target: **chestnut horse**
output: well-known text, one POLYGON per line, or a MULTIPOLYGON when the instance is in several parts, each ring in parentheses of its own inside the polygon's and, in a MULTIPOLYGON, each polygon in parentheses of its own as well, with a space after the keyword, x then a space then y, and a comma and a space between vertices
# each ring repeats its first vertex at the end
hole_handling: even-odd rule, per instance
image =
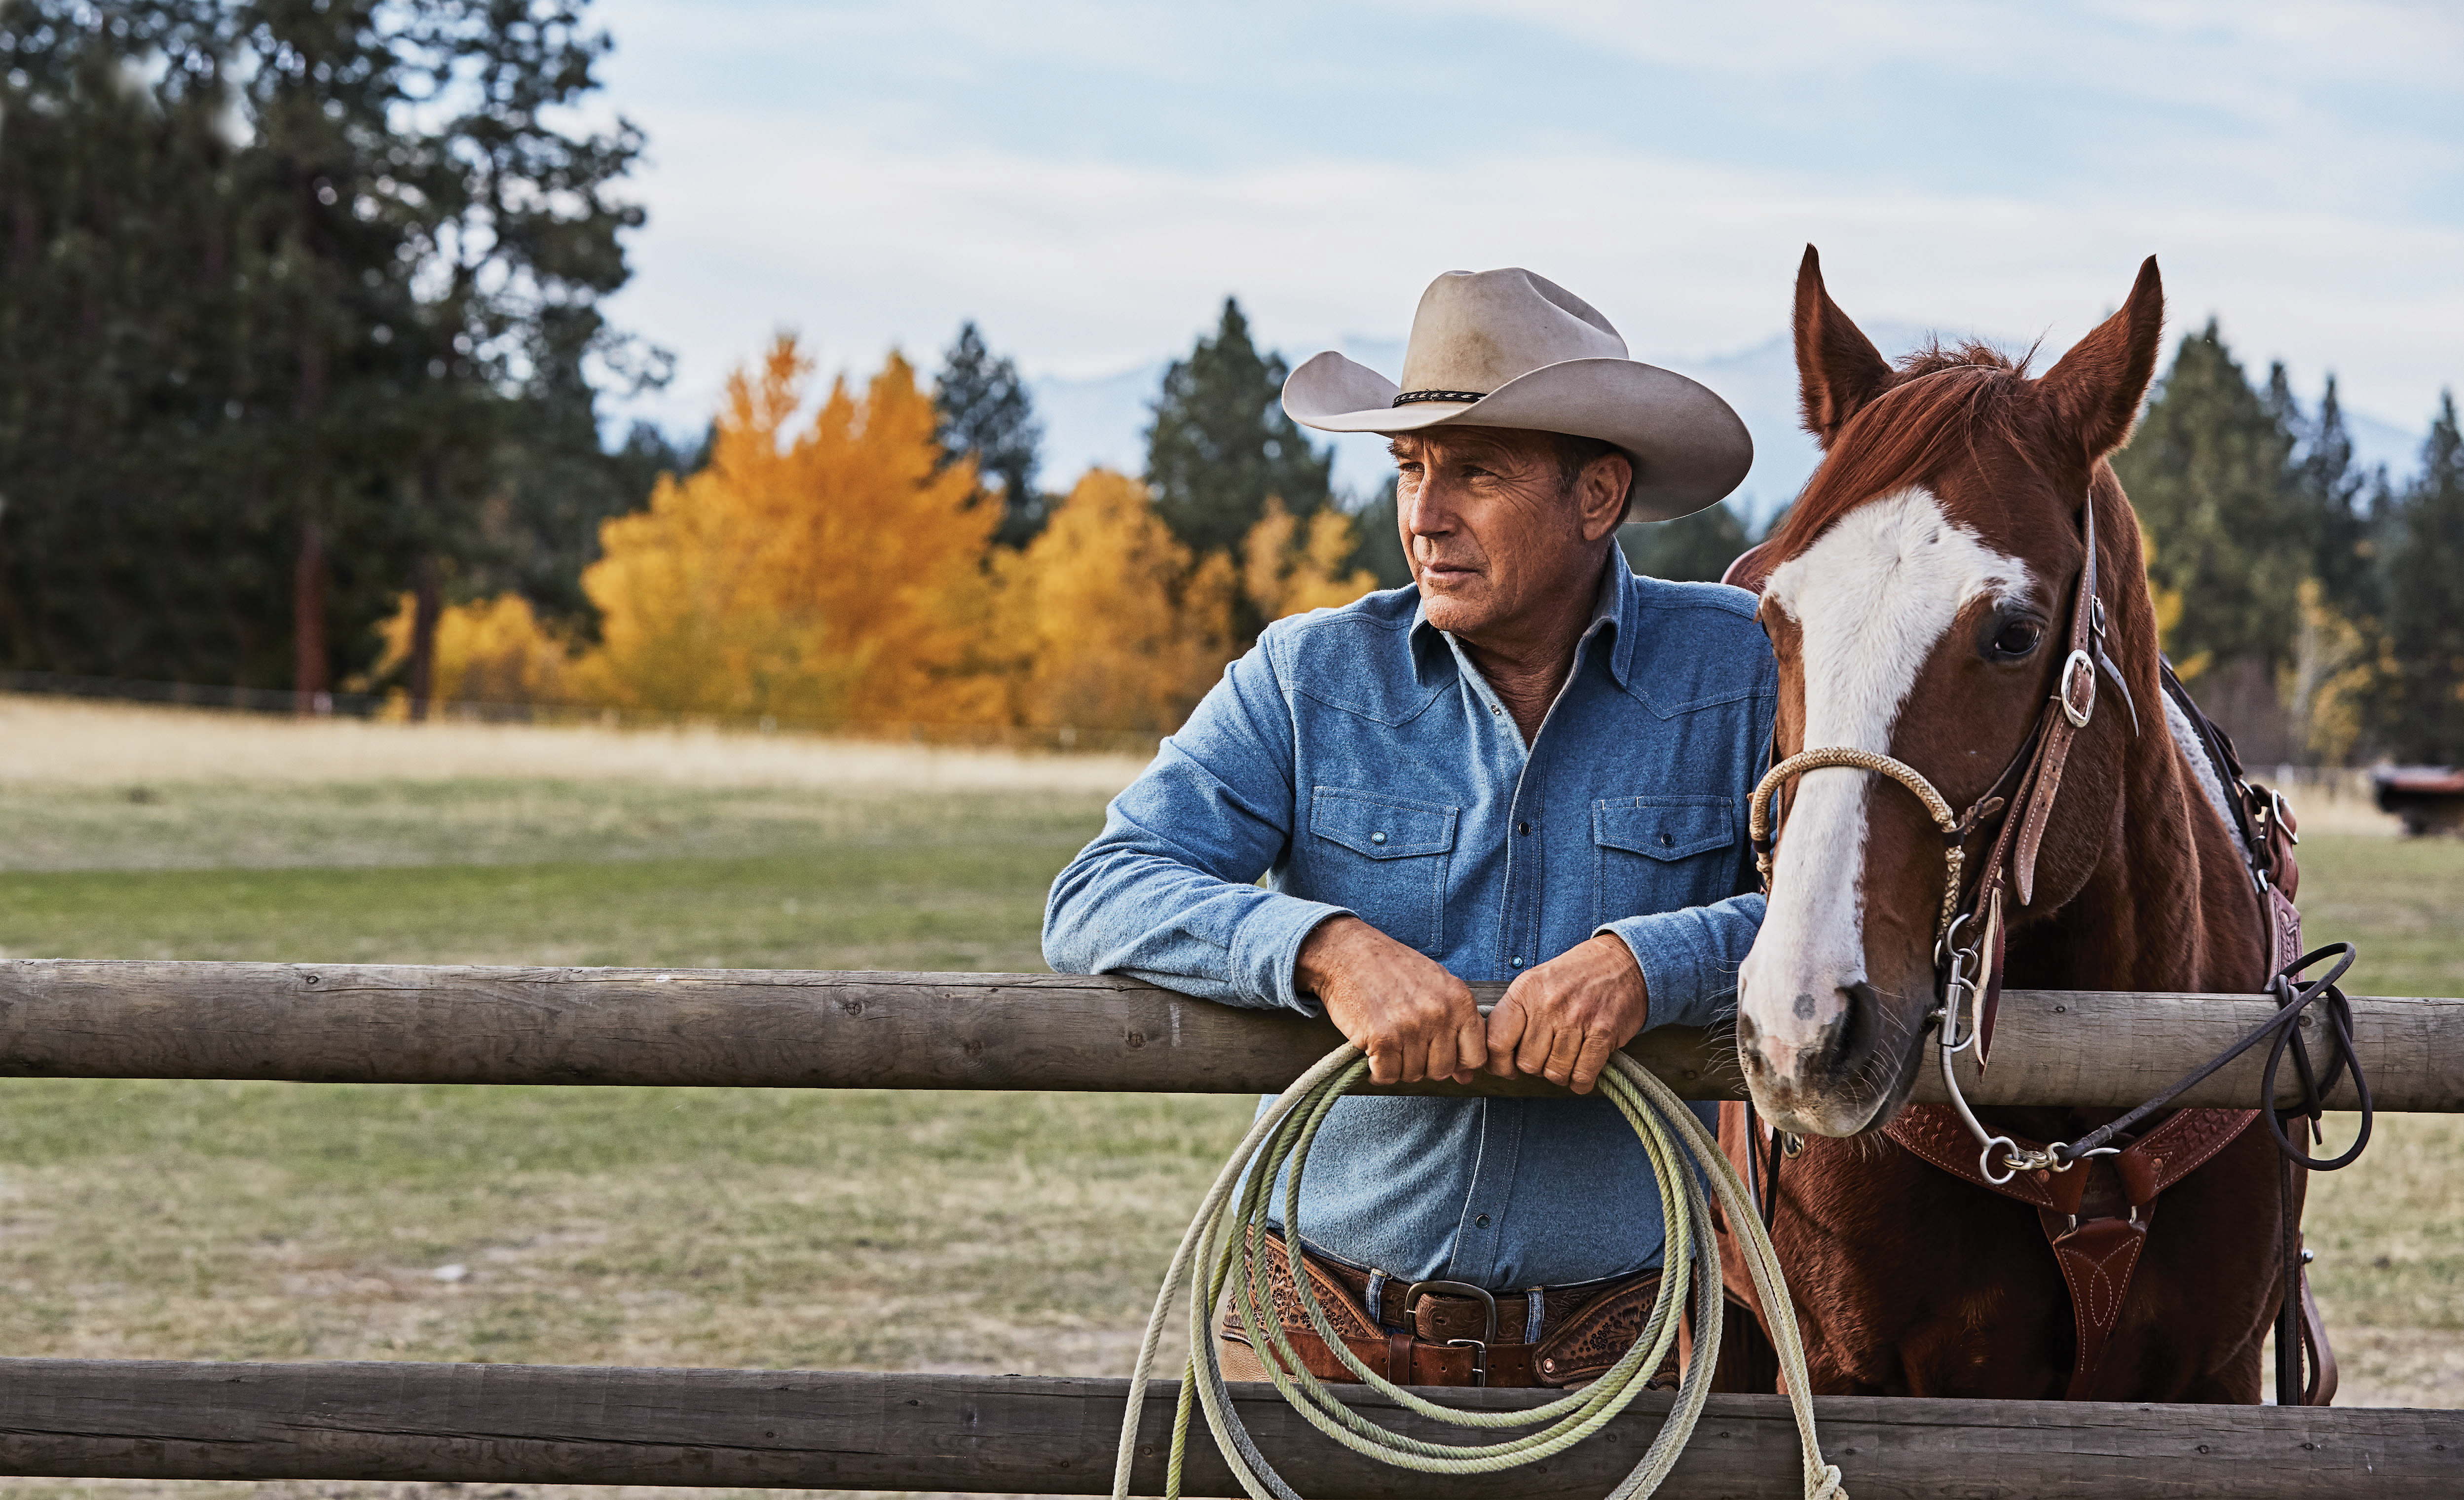
MULTIPOLYGON (((1798 281, 1793 330, 1805 421, 1826 453, 1793 511, 1753 561, 1765 581, 1760 613, 1781 669, 1775 756, 1837 746, 1894 758, 1972 815, 1971 884, 1983 847, 2028 804, 2022 770, 2057 695, 2103 702, 2063 737, 2067 765, 2001 912, 2012 988, 2253 993, 2270 977, 2269 918, 2186 716, 2161 686, 2158 632, 2133 511, 2105 459, 2128 435, 2158 359, 2163 293, 2151 256, 2123 307, 2040 378, 1989 348, 1927 349, 1891 365, 1830 298, 1810 247, 1798 281), (2100 608, 2102 637, 2080 662, 2075 649, 2100 608), (2091 537, 2097 573, 2081 585, 2091 537)), ((1763 928, 1741 972, 1737 1038, 1753 1101, 1767 1123, 1804 1140, 1777 1173, 1772 1236, 1795 1295, 1816 1393, 2233 1402, 2261 1398, 2260 1346, 2278 1306, 2283 1238, 2277 1151, 2268 1132, 2227 1111, 2202 1111, 2201 1165, 2154 1191, 2103 1159, 2032 1178, 2064 1202, 2031 1205, 1959 1175, 1977 1149, 1945 1109, 1904 1109, 1934 1021, 1946 840, 1918 796, 1873 771, 1835 765, 1794 775, 1763 928), (2094 1331, 2073 1301, 2110 1295, 2126 1284, 2118 1313, 2094 1331), (2113 1231, 2057 1257, 2066 1203, 2070 1225, 2113 1231), (1921 1156, 1910 1125, 1929 1119, 1936 1150, 1921 1156)), ((1987 1111, 1991 1130, 2035 1141, 2071 1141, 2120 1113, 2046 1108, 1987 1111)), ((1727 1105, 1732 1142, 1745 1106, 1727 1105)))

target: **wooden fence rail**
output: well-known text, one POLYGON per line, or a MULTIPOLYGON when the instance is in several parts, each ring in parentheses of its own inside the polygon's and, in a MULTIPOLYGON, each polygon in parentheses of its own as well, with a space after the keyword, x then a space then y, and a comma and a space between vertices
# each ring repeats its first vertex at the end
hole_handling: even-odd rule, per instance
MULTIPOLYGON (((1210 1005, 1128 980, 1053 976, 49 961, 0 962, 0 1076, 252 1078, 320 1082, 830 1087, 1251 1093, 1279 1090, 1337 1042, 1327 1023, 1210 1005)), ((0 1472, 73 1478, 406 1480, 1103 1493, 1127 1382, 803 1372, 346 1363, 269 1364, 0 1359, 0 1472)), ((2452 1496, 2464 1491, 2464 1412, 1826 1398, 1816 1401, 1826 1446, 1859 1497, 2096 1495, 2100 1500, 2452 1496)), ((2131 1105, 2243 1034, 2272 1010, 2260 997, 2016 991, 2005 994, 1994 1066, 1968 1085, 1978 1103, 2131 1105)), ((1264 1447, 1316 1497, 1596 1496, 1625 1472, 1666 1413, 1668 1398, 1645 1395, 1618 1424, 1550 1464, 1491 1482, 1436 1482, 1359 1459, 1313 1433, 1265 1387, 1250 1387, 1243 1414, 1264 1447)), ((2464 1000, 2356 998, 2357 1045, 2382 1108, 2464 1113, 2464 1000)), ((1694 1497, 1793 1492, 1795 1434, 1779 1398, 1716 1397, 1662 1494, 1694 1497)), ((1646 1033, 1629 1051, 1688 1098, 1735 1097, 1738 1072, 1726 1038, 1672 1028, 1646 1033)), ((2248 1105, 2259 1087, 2255 1055, 2184 1098, 2185 1104, 2248 1105)), ((1139 1491, 1157 1492, 1172 1390, 1150 1391, 1139 1491)), ((1193 1435, 1190 1493, 1230 1493, 1229 1475, 1202 1429, 1193 1435)), ((1528 1406, 1550 1392, 1449 1392, 1480 1405, 1528 1406)), ((1378 1420, 1413 1431, 1420 1420, 1390 1408, 1378 1420)), ((1529 1080, 1483 1091, 1547 1092, 1529 1080)))
MULTIPOLYGON (((685 1085, 1243 1093, 1279 1091, 1340 1040, 1331 1025, 1285 1013, 1234 1010, 1124 979, 1016 974, 537 968, 111 961, 0 962, 0 1076, 286 1079, 298 1081, 685 1085)), ((1993 1065, 1966 1085, 1978 1104, 2133 1105, 2242 1034, 2271 1010, 2260 997, 2011 991, 2004 994, 1993 1065)), ((2464 999, 2355 998, 2358 1047, 2383 1109, 2464 1113, 2464 999)), ((1672 1027, 1645 1033, 1628 1051, 1687 1098, 1740 1098, 1734 1053, 1723 1037, 1672 1027)), ((2258 1091, 2261 1057, 2255 1052, 2182 1098, 2185 1104, 2248 1107, 2258 1091)), ((1545 1082, 1495 1080, 1476 1092, 1551 1092, 1545 1082)), ((1930 1067, 1915 1097, 1940 1098, 1930 1067)))
MULTIPOLYGON (((0 1471, 22 1475, 196 1479, 406 1480, 1090 1493, 1107 1492, 1127 1381, 846 1373, 390 1363, 258 1364, 0 1359, 0 1471)), ((1907 1497, 2299 1500, 2453 1500, 2464 1479, 2464 1411, 2273 1408, 1818 1397, 1823 1444, 1858 1500, 1907 1497)), ((1315 1500, 1514 1496, 1595 1500, 1631 1467, 1666 1415, 1671 1397, 1645 1393, 1617 1424, 1553 1461, 1483 1482, 1433 1480, 1361 1459, 1313 1432, 1266 1386, 1237 1387, 1243 1418, 1265 1453, 1315 1500)), ((1674 1500, 1797 1492, 1796 1436, 1782 1397, 1715 1396, 1661 1494, 1674 1500)), ((1158 1381, 1148 1395, 1136 1494, 1159 1494, 1175 1387, 1158 1381)), ((1239 1493, 1201 1423, 1191 1434, 1189 1494, 1239 1493)), ((1384 1424, 1440 1442, 1464 1439, 1363 1392, 1346 1395, 1384 1424)), ((1459 1405, 1529 1406, 1556 1392, 1453 1391, 1459 1405)))

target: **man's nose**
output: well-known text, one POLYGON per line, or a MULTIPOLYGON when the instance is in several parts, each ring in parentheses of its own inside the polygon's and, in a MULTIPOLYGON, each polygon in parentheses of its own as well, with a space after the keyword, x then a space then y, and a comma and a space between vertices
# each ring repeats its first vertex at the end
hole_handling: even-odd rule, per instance
POLYGON ((1455 529, 1454 513, 1443 493, 1441 487, 1433 483, 1424 483, 1410 491, 1397 494, 1404 526, 1410 534, 1442 534, 1455 529))

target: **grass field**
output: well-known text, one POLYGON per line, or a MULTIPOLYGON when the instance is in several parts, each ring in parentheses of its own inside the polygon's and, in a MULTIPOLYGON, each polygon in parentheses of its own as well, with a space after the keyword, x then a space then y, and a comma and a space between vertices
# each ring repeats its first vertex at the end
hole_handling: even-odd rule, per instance
MULTIPOLYGON (((1243 1098, 0 1080, 0 1353, 94 1357, 464 1359, 1120 1374, 1180 1224, 1250 1112, 1243 1098)), ((82 717, 42 751, 39 708, 0 701, 14 745, 0 760, 0 948, 8 955, 833 967, 1040 968, 1035 937, 1045 882, 1090 832, 1126 763, 869 760, 833 778, 830 748, 747 741, 751 767, 706 744, 692 773, 652 776, 658 758, 613 741, 587 752, 511 732, 451 757, 421 757, 417 740, 303 738, 296 758, 256 721, 242 753, 208 755, 176 728, 196 716, 82 717), (121 745, 105 778, 76 734, 121 745), (164 747, 152 761, 121 742, 152 734, 164 747)), ((2310 1234, 2352 1402, 2464 1405, 2464 1121, 2391 1116, 2361 1166, 2313 1185, 2310 1234)), ((2315 834, 2302 848, 2310 932, 2362 944, 2357 992, 2464 994, 2464 846, 2349 832, 2315 834)))

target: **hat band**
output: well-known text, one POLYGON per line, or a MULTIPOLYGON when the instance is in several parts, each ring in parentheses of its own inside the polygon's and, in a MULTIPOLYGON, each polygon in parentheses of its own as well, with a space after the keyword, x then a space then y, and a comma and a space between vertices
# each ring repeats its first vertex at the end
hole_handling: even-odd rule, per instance
POLYGON ((1400 407, 1415 403, 1433 402, 1475 402, 1484 399, 1488 393, 1469 391, 1427 389, 1402 392, 1393 399, 1391 407, 1400 407))

